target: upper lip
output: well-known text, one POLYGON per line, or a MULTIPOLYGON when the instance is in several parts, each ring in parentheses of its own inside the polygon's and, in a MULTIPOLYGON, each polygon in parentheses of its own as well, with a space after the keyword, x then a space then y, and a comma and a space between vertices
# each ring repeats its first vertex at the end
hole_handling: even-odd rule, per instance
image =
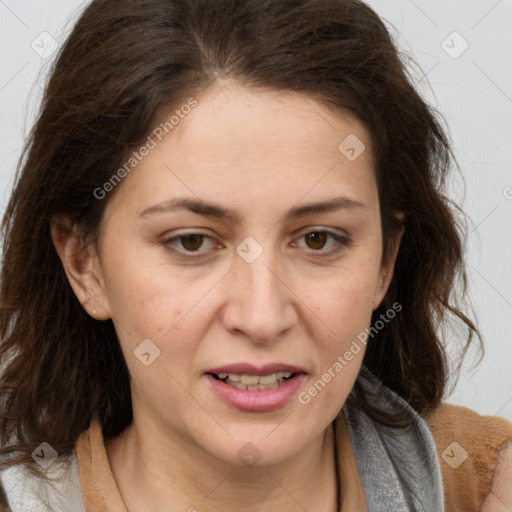
POLYGON ((242 375, 255 375, 262 376, 280 372, 299 373, 306 373, 304 369, 298 366, 281 363, 270 363, 260 366, 256 366, 249 363, 240 362, 242 363, 236 363, 214 368, 204 373, 214 374, 218 374, 222 373, 242 375))

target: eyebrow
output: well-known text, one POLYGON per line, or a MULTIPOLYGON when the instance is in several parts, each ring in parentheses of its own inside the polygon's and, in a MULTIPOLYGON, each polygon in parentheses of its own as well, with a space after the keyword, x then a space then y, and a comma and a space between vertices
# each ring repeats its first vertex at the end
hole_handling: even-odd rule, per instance
MULTIPOLYGON (((178 197, 146 208, 139 213, 139 217, 144 217, 157 214, 169 213, 182 209, 186 209, 194 213, 199 215, 232 221, 234 223, 240 223, 241 217, 239 213, 234 210, 198 199, 186 197, 178 197)), ((326 213, 342 209, 363 209, 368 208, 366 204, 344 196, 341 196, 322 201, 307 203, 293 207, 286 212, 284 216, 284 220, 293 220, 313 214, 322 213, 326 213)))

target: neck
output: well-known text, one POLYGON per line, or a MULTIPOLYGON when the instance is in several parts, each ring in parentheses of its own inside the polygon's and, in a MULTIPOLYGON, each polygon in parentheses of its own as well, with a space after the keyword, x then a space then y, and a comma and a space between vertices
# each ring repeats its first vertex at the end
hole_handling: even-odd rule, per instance
POLYGON ((314 512, 335 512, 337 508, 337 493, 338 483, 336 474, 334 436, 331 424, 316 438, 292 457, 282 463, 261 467, 232 466, 206 454, 185 439, 159 435, 135 416, 134 422, 119 436, 105 443, 112 470, 127 510, 131 512, 140 512, 150 510, 164 510, 198 512, 218 510, 233 512, 242 509, 247 512, 266 510, 279 510, 283 512, 302 510, 314 512))

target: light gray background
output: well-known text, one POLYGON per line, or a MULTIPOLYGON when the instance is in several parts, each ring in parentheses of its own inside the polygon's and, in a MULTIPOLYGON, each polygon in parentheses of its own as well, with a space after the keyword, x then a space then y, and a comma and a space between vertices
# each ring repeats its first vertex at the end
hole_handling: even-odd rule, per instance
MULTIPOLYGON (((470 407, 482 414, 499 415, 512 420, 512 341, 509 321, 512 317, 511 224, 512 204, 512 32, 512 0, 371 0, 370 5, 397 30, 392 31, 401 48, 413 56, 418 65, 409 67, 423 94, 444 116, 448 124, 463 176, 454 180, 450 195, 463 206, 471 220, 467 259, 470 276, 470 289, 487 349, 481 365, 472 370, 470 356, 454 391, 446 400, 470 407)), ((0 34, 2 53, 2 65, 0 71, 0 102, 2 118, 0 129, 0 204, 2 213, 12 181, 23 138, 31 126, 40 96, 42 79, 52 57, 44 57, 53 50, 50 36, 61 43, 85 2, 75 0, 0 0, 0 34)))

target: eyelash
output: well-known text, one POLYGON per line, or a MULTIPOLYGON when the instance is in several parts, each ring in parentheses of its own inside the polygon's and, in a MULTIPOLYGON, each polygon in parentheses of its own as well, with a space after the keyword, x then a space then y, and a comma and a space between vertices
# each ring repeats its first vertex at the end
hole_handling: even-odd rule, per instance
MULTIPOLYGON (((328 230, 322 230, 318 229, 309 231, 300 236, 298 240, 302 239, 308 235, 322 233, 327 235, 337 242, 337 245, 332 249, 327 251, 322 249, 316 250, 310 249, 308 252, 312 257, 321 258, 333 256, 351 245, 351 240, 346 235, 342 235, 328 230)), ((195 235, 202 236, 206 239, 212 239, 212 237, 204 233, 198 232, 190 232, 162 240, 162 245, 168 250, 176 253, 190 260, 197 259, 204 257, 204 253, 197 254, 199 251, 189 251, 171 247, 173 241, 195 235)))

